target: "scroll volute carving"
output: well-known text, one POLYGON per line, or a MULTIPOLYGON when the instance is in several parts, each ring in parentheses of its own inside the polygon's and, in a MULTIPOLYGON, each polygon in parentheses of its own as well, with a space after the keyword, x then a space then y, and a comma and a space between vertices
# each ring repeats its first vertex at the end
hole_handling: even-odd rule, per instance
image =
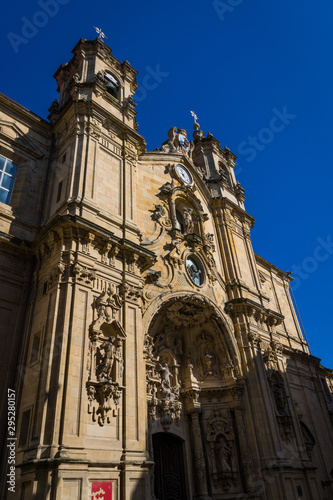
POLYGON ((110 285, 110 287, 105 291, 95 300, 94 307, 97 317, 90 326, 89 333, 90 338, 87 364, 88 380, 86 385, 89 403, 88 411, 92 416, 92 420, 102 426, 110 422, 110 416, 116 414, 123 388, 124 342, 126 335, 120 323, 115 317, 122 304, 121 298, 114 285, 110 285))

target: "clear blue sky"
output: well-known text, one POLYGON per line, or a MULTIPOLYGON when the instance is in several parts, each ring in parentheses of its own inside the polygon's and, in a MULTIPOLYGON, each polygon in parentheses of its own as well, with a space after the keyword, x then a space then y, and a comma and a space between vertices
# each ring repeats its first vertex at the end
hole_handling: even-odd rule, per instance
POLYGON ((145 137, 149 150, 161 146, 171 126, 184 127, 191 134, 193 122, 188 110, 195 110, 204 133, 210 132, 238 156, 236 173, 247 195, 246 208, 257 220, 252 233, 253 245, 256 252, 285 271, 294 270, 296 299, 313 354, 322 359, 322 363, 333 368, 332 311, 333 256, 332 165, 332 90, 333 84, 332 51, 333 3, 327 0, 316 3, 308 0, 270 2, 266 0, 174 1, 165 2, 124 0, 116 2, 76 0, 24 1, 3 4, 0 23, 2 68, 1 91, 41 116, 46 117, 48 107, 57 96, 56 83, 52 76, 59 66, 71 59, 71 50, 80 38, 92 39, 96 36, 92 26, 101 27, 108 37, 106 41, 118 59, 127 60, 139 71, 138 80, 145 90, 138 90, 138 110, 139 132, 145 137), (155 71, 159 75, 153 88, 145 89, 146 76, 155 71))

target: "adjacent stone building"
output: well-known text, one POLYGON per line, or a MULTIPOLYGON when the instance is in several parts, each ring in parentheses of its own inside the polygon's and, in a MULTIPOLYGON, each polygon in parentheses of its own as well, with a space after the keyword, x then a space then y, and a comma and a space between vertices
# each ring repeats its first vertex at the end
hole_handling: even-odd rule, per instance
MULTIPOLYGON (((16 390, 16 494, 8 493, 8 498, 48 500, 96 499, 113 500, 188 499, 327 500, 333 498, 332 371, 320 366, 320 360, 310 355, 289 294, 290 276, 253 252, 250 234, 255 219, 244 208, 244 190, 234 176, 235 155, 209 133, 206 137, 195 119, 192 141, 184 129, 171 128, 160 149, 147 152, 144 139, 138 132, 133 96, 137 87, 135 70, 127 61, 120 63, 100 38, 90 41, 81 39, 73 50, 73 59, 55 72, 60 98, 51 105, 48 123, 7 97, 0 95, 0 291, 2 415, 6 415, 8 388, 16 390)), ((1 430, 3 441, 2 474, 8 474, 7 420, 3 419, 1 430)), ((6 498, 8 485, 4 480, 1 498, 6 498)))

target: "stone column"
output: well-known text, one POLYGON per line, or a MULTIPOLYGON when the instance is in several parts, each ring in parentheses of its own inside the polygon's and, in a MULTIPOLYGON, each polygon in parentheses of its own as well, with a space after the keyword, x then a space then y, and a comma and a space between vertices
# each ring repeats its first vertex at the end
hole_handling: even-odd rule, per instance
POLYGON ((201 430, 200 428, 198 411, 194 411, 190 413, 191 421, 191 439, 193 447, 194 461, 194 471, 196 486, 196 490, 199 498, 207 498, 208 493, 207 488, 207 480, 205 460, 203 450, 202 443, 201 430))
MULTIPOLYGON (((198 402, 200 389, 192 383, 188 388, 183 391, 183 396, 185 401, 185 405, 187 413, 190 417, 191 421, 191 442, 194 461, 193 470, 196 494, 195 497, 202 499, 209 499, 207 485, 207 475, 206 466, 202 442, 201 430, 199 420, 199 414, 201 410, 201 405, 199 401, 198 402)), ((191 365, 189 362, 189 371, 191 374, 191 365)))
POLYGON ((261 473, 256 469, 251 456, 247 436, 247 432, 244 419, 244 410, 242 400, 242 388, 233 387, 232 392, 233 401, 231 405, 234 415, 238 438, 241 464, 243 469, 246 490, 248 494, 255 495, 258 491, 262 483, 261 473))

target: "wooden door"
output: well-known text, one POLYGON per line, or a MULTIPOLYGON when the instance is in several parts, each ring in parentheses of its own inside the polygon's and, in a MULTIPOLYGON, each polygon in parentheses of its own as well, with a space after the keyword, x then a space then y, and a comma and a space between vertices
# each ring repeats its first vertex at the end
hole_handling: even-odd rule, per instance
POLYGON ((187 500, 185 475, 183 449, 183 441, 172 434, 164 433, 158 433, 153 435, 153 443, 155 467, 155 497, 159 500, 187 500))

